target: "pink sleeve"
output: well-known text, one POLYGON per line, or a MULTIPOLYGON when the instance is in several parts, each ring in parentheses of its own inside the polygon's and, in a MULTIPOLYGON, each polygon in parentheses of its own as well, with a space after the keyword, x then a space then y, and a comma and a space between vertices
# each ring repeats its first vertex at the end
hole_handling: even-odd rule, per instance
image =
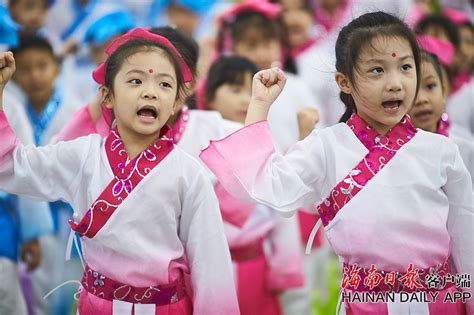
POLYGON ((65 141, 75 139, 79 137, 86 136, 93 133, 97 133, 97 132, 88 108, 88 105, 84 105, 78 112, 76 112, 73 116, 67 123, 65 126, 57 135, 54 142, 65 141))
POLYGON ((78 111, 72 117, 65 126, 55 138, 55 142, 72 140, 80 137, 85 136, 96 133, 104 137, 108 135, 110 131, 110 126, 109 121, 113 120, 111 112, 112 111, 104 107, 103 106, 102 114, 96 122, 94 123, 87 104, 78 111))
POLYGON ((5 113, 2 111, 0 111, 0 132, 1 136, 0 147, 0 169, 3 168, 4 164, 12 161, 12 152, 15 148, 19 142, 14 132, 9 123, 5 113))
POLYGON ((100 134, 102 137, 106 137, 109 133, 114 119, 112 110, 105 107, 106 106, 101 106, 102 112, 102 114, 96 122, 95 125, 96 132, 100 134))
POLYGON ((219 182, 214 186, 215 193, 219 201, 219 206, 221 211, 222 217, 224 221, 229 223, 238 227, 242 227, 248 219, 252 213, 255 208, 255 203, 251 203, 238 200, 230 195, 223 187, 219 182))
POLYGON ((299 238, 297 221, 295 216, 288 218, 278 217, 276 224, 270 235, 270 239, 272 247, 272 252, 268 260, 268 269, 266 277, 267 289, 273 291, 281 291, 292 288, 303 287, 304 281, 301 244, 299 238))
POLYGON ((213 173, 215 174, 224 188, 233 196, 239 199, 251 201, 252 199, 247 189, 252 186, 260 169, 263 169, 267 161, 275 151, 272 141, 268 121, 261 121, 242 128, 221 140, 217 141, 211 141, 209 146, 201 152, 199 156, 213 173), (255 163, 248 163, 252 161, 255 163))

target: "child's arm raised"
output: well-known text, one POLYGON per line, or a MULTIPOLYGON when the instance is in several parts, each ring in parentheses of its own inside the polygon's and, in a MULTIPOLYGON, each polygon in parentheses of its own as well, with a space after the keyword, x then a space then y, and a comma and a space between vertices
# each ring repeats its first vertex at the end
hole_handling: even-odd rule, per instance
POLYGON ((15 66, 15 61, 12 52, 4 52, 0 53, 0 111, 4 112, 3 111, 3 95, 4 89, 6 85, 12 76, 15 71, 16 67, 15 66))
POLYGON ((62 199, 71 203, 77 193, 78 184, 82 178, 82 168, 88 156, 86 153, 90 151, 92 142, 84 139, 72 142, 64 142, 59 144, 42 147, 28 146, 23 146, 14 133, 3 110, 3 90, 15 71, 15 61, 11 52, 0 53, 0 183, 0 190, 15 194, 28 196, 49 201, 62 199))
POLYGON ((298 143, 284 156, 279 155, 275 151, 269 126, 266 120, 269 109, 272 103, 279 95, 285 85, 285 78, 282 70, 274 69, 260 71, 254 76, 252 97, 246 120, 246 126, 223 139, 218 141, 212 141, 209 146, 201 152, 200 157, 208 167, 218 178, 223 187, 235 198, 261 203, 280 211, 292 213, 298 208, 321 201, 323 197, 322 189, 327 188, 324 181, 327 167, 325 147, 318 134, 313 133, 298 143))
POLYGON ((286 78, 282 70, 278 68, 269 69, 260 71, 254 75, 252 86, 252 95, 246 118, 245 125, 251 124, 255 122, 267 119, 269 108, 279 95, 283 89, 286 82, 286 78))

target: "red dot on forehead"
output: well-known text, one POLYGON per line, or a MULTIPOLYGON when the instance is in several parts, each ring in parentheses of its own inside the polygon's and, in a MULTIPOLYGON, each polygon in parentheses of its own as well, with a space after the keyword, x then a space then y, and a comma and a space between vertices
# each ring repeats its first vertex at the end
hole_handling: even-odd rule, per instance
POLYGON ((153 69, 149 69, 148 71, 149 73, 153 73, 153 69))
POLYGON ((392 52, 391 56, 394 57, 396 57, 396 53, 394 52, 392 52))

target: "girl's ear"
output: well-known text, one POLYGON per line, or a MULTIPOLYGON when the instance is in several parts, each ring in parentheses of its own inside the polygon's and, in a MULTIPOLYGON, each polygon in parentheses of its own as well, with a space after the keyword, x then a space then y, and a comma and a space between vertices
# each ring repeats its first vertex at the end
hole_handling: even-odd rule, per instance
POLYGON ((104 104, 107 108, 112 109, 113 107, 111 100, 111 95, 110 91, 106 86, 102 85, 101 85, 99 89, 100 94, 101 96, 102 104, 104 104))
POLYGON ((335 79, 341 91, 346 94, 351 94, 352 90, 348 80, 344 74, 340 72, 336 72, 335 77, 335 79))

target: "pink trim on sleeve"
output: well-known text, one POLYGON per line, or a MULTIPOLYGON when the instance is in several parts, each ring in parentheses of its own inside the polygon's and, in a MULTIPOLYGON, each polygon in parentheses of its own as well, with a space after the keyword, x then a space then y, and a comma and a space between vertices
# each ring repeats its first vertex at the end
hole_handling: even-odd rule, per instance
POLYGON ((248 191, 254 182, 256 182, 255 177, 262 171, 265 164, 269 157, 275 152, 268 123, 268 121, 264 120, 246 126, 240 129, 221 140, 215 141, 211 141, 208 147, 201 151, 199 156, 201 159, 218 178, 224 189, 228 191, 233 197, 244 200, 252 200, 248 191), (254 163, 248 163, 249 160, 254 163))
POLYGON ((7 155, 18 145, 19 141, 9 123, 5 113, 2 111, 0 111, 0 133, 1 137, 0 146, 0 166, 6 158, 7 160, 7 155))
POLYGON ((255 203, 244 202, 236 199, 229 194, 218 181, 214 188, 216 195, 219 201, 219 205, 221 212, 223 220, 226 222, 241 228, 249 218, 255 208, 255 203))

